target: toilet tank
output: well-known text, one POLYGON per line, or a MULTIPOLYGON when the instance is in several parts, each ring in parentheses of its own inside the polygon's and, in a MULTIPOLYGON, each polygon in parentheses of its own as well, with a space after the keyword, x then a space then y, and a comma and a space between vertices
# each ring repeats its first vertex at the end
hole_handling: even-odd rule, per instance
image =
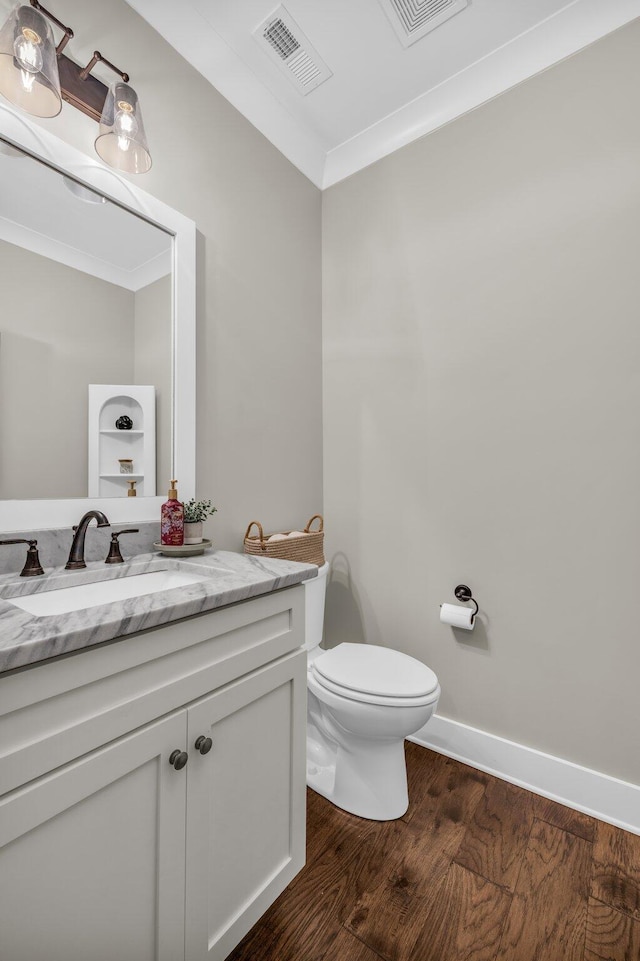
POLYGON ((303 582, 305 589, 305 647, 308 651, 312 651, 320 645, 323 637, 324 614, 327 579, 330 564, 326 563, 319 568, 317 577, 303 582))

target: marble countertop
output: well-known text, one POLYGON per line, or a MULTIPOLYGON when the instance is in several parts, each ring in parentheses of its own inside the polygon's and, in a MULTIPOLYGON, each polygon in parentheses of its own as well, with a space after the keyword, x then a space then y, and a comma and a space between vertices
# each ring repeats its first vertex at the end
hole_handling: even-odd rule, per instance
POLYGON ((73 572, 58 567, 38 577, 21 578, 16 574, 0 576, 0 673, 128 635, 290 586, 317 575, 317 566, 223 551, 214 550, 195 557, 175 559, 156 554, 137 555, 121 564, 107 566, 102 562, 89 562, 85 570, 73 572), (168 569, 205 576, 202 581, 169 590, 95 606, 68 613, 46 616, 35 616, 11 604, 10 597, 50 591, 70 586, 168 569))

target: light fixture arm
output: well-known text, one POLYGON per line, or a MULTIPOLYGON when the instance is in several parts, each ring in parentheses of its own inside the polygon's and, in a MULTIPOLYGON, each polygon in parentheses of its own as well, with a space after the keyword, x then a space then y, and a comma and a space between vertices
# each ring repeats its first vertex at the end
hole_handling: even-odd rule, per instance
POLYGON ((56 48, 61 90, 63 99, 93 119, 99 122, 107 93, 108 87, 90 73, 98 61, 120 76, 126 84, 129 80, 129 75, 121 70, 103 56, 99 51, 95 51, 93 57, 86 66, 82 67, 61 52, 74 36, 73 30, 58 19, 37 0, 29 0, 31 6, 47 18, 63 31, 63 36, 56 48))
POLYGON ((63 37, 56 48, 56 52, 59 57, 67 43, 74 37, 74 33, 72 29, 64 24, 49 11, 45 8, 36 0, 30 0, 30 5, 46 17, 63 31, 63 37))
MULTIPOLYGON (((63 31, 63 36, 56 48, 58 58, 69 41, 74 38, 74 33, 72 29, 64 24, 49 11, 37 0, 30 0, 30 5, 46 17, 63 31)), ((121 70, 103 56, 99 51, 95 51, 91 61, 79 72, 79 76, 82 80, 86 80, 96 63, 100 62, 120 76, 124 82, 129 82, 129 75, 121 70)))
POLYGON ((81 70, 79 75, 82 80, 86 80, 96 63, 100 62, 120 76, 125 83, 129 83, 129 75, 125 72, 122 71, 104 57, 103 57, 99 51, 95 51, 91 61, 87 64, 85 68, 81 70))

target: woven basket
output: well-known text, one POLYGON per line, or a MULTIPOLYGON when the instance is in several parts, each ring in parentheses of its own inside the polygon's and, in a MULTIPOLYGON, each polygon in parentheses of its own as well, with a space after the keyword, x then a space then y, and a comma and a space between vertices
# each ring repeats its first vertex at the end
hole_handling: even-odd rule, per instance
POLYGON ((288 536, 290 532, 281 532, 286 535, 286 539, 270 541, 271 535, 265 535, 261 524, 257 521, 252 521, 247 528, 244 540, 244 551, 248 554, 314 564, 321 566, 325 563, 323 548, 324 533, 323 528, 323 519, 321 515, 314 515, 308 522, 302 534, 292 537, 288 536), (311 531, 310 526, 317 518, 320 522, 317 530, 311 531), (254 525, 258 528, 259 534, 250 536, 250 531, 254 525))

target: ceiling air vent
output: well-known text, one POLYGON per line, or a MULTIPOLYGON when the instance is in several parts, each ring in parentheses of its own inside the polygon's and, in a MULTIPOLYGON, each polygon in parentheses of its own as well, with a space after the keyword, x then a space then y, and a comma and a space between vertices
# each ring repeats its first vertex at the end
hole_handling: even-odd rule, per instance
POLYGON ((285 8, 280 5, 254 32, 254 37, 286 74, 299 91, 305 95, 309 93, 330 77, 332 73, 285 8))
POLYGON ((454 16, 468 6, 469 0, 379 0, 400 40, 406 48, 454 16))

